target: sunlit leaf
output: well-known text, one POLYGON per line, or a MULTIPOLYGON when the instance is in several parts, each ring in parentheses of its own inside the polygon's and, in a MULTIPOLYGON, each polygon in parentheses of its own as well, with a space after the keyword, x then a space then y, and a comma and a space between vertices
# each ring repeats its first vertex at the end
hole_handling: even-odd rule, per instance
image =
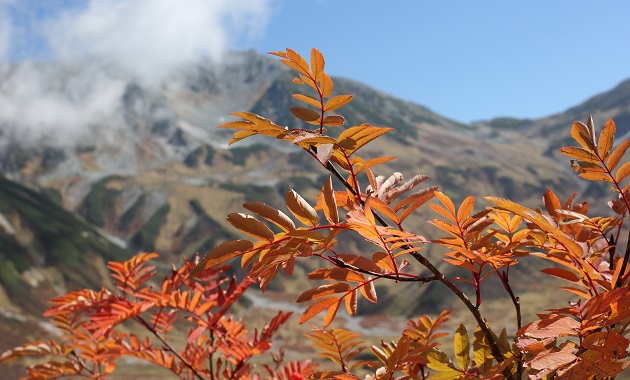
POLYGON ((616 148, 613 151, 610 155, 607 162, 608 169, 612 171, 619 163, 625 154, 627 150, 630 146, 630 139, 626 139, 616 148))
POLYGON ((616 132, 616 127, 614 121, 611 119, 606 122, 603 129, 600 134, 597 147, 598 149, 598 153, 600 157, 605 158, 608 154, 611 149, 612 149, 614 140, 614 136, 616 132))
POLYGON ((328 99, 325 103, 324 110, 325 112, 329 112, 337 109, 349 103, 352 99, 352 95, 338 95, 328 99))
POLYGON ((585 124, 581 122, 577 121, 573 123, 571 131, 571 136, 585 149, 589 151, 594 152, 595 148, 594 142, 592 138, 589 130, 585 124))
POLYGON ((590 152, 583 148, 579 147, 567 146, 560 149, 562 153, 569 157, 588 162, 596 163, 600 162, 598 158, 595 154, 590 152))
POLYGON ((316 226, 318 224, 319 220, 318 216, 316 212, 298 193, 293 190, 291 190, 286 193, 286 203, 287 207, 292 214, 301 222, 306 225, 316 226))
POLYGON ((293 222, 286 214, 281 211, 274 208, 262 202, 254 201, 244 203, 243 207, 250 211, 254 212, 263 218, 275 224, 286 232, 294 230, 296 228, 293 222))
POLYGON ((321 107, 321 105, 320 101, 313 98, 312 97, 301 94, 293 94, 292 96, 296 99, 301 101, 307 104, 315 107, 318 109, 322 108, 321 107))
POLYGON ((317 81, 321 80, 322 75, 324 71, 325 65, 325 61, 323 56, 319 50, 312 48, 310 57, 311 63, 311 71, 314 77, 317 81))
POLYGON ((227 219, 228 222, 241 231, 249 235, 260 239, 264 239, 270 241, 274 241, 274 233, 263 223, 259 221, 252 216, 241 213, 229 213, 227 219))
POLYGON ((241 255, 243 252, 253 248, 253 244, 247 240, 233 240, 222 243, 210 251, 203 259, 191 272, 189 276, 193 277, 206 269, 211 268, 234 257, 241 255))
POLYGON ((462 370, 466 371, 470 363, 470 342, 468 333, 464 325, 460 324, 455 333, 454 338, 454 346, 455 356, 458 364, 462 370))
POLYGON ((368 124, 362 124, 362 125, 351 127, 342 132, 338 139, 338 144, 346 153, 349 156, 368 143, 391 130, 392 128, 375 127, 368 124))

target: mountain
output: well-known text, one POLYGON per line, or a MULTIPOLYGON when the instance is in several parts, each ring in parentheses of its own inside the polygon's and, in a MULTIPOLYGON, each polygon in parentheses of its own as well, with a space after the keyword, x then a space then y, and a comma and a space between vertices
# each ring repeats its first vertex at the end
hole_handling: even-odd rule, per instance
POLYGON ((98 288, 108 283, 106 260, 125 260, 131 254, 113 243, 107 235, 86 221, 67 211, 47 195, 33 190, 0 176, 0 334, 4 337, 0 341, 1 352, 28 338, 41 338, 49 334, 48 326, 40 321, 39 317, 47 307, 50 299, 69 291, 87 287, 98 288))
MULTIPOLYGON (((0 100, 4 106, 0 111, 0 167, 7 178, 47 194, 70 212, 78 214, 85 225, 91 225, 129 251, 159 251, 168 261, 206 251, 222 240, 236 237, 224 215, 239 209, 245 200, 257 200, 282 207, 285 192, 292 187, 308 198, 317 194, 317 187, 328 175, 303 152, 268 139, 254 138, 226 147, 232 132, 215 128, 230 119, 229 112, 251 111, 293 128, 302 126, 287 110, 296 103, 290 94, 305 90, 292 83, 293 74, 273 59, 249 51, 229 55, 221 65, 205 60, 183 67, 160 83, 146 84, 127 73, 99 62, 17 64, 0 73, 0 100)), ((364 122, 394 127, 394 131, 365 150, 367 156, 396 154, 399 160, 385 166, 379 174, 387 176, 397 170, 407 178, 424 173, 447 194, 460 200, 469 195, 500 195, 536 207, 546 187, 565 195, 562 188, 585 189, 565 160, 554 156, 554 149, 566 140, 573 120, 584 120, 591 111, 600 123, 613 116, 623 132, 630 106, 630 81, 560 114, 533 121, 505 118, 470 124, 463 124, 354 81, 335 77, 335 93, 352 93, 355 99, 341 111, 348 126, 364 122)), ((430 214, 421 212, 406 227, 429 235, 435 231, 425 223, 430 214)), ((27 270, 29 265, 15 266, 20 274, 27 270)), ((19 252, 21 247, 8 245, 7 251, 19 252)), ((361 247, 359 239, 349 246, 361 247)), ((68 253, 68 263, 77 259, 68 253)), ((18 255, 12 252, 11 263, 18 255)))

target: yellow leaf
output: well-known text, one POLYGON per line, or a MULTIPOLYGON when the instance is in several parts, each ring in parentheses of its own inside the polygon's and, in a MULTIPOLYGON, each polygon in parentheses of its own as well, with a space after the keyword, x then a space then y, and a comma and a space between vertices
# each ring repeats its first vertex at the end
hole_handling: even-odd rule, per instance
POLYGON ((329 222, 335 224, 339 222, 338 212, 336 200, 334 195, 334 191, 331 176, 322 188, 322 198, 324 205, 323 209, 325 216, 329 222))
POLYGON ((473 335, 473 344, 474 360, 482 375, 483 374, 490 370, 492 366, 493 357, 492 352, 484 334, 480 327, 477 328, 473 335))
POLYGON ((216 247, 207 254, 199 264, 197 264, 188 277, 193 277, 199 273, 207 269, 215 266, 232 258, 240 255, 244 252, 253 248, 253 244, 247 240, 231 240, 223 243, 216 247))
POLYGON ((584 161, 595 163, 599 163, 600 162, 598 158, 595 154, 590 152, 583 148, 570 146, 568 146, 560 149, 562 153, 569 157, 584 161))
POLYGON ((318 109, 321 109, 321 105, 320 101, 308 96, 300 94, 293 94, 292 96, 296 99, 315 107, 318 109))
POLYGON ((577 121, 573 123, 571 131, 571 136, 584 148, 589 151, 594 151, 595 147, 593 139, 591 137, 590 131, 584 123, 577 121))
POLYGON ((241 213, 229 213, 227 219, 227 221, 234 226, 234 227, 247 234, 254 237, 267 240, 271 242, 274 240, 274 233, 264 224, 256 219, 252 216, 241 213))
POLYGON ((307 62, 298 53, 291 49, 287 48, 286 51, 286 55, 287 57, 290 61, 292 63, 297 67, 296 70, 304 74, 304 75, 308 75, 309 73, 309 67, 307 62))
POLYGON ((349 156, 368 143, 391 130, 392 128, 375 127, 368 124, 362 124, 362 125, 351 127, 342 132, 338 139, 338 145, 345 150, 347 156, 349 156))
POLYGON ((304 121, 308 123, 312 123, 318 121, 319 121, 321 115, 315 111, 307 108, 299 107, 291 107, 290 110, 293 115, 299 119, 304 121))
POLYGON ((286 214, 281 211, 274 208, 262 202, 253 201, 243 204, 244 208, 257 214, 263 218, 275 224, 282 229, 287 232, 294 230, 296 228, 293 222, 286 214))
POLYGON ((319 222, 318 216, 315 210, 296 192, 293 190, 291 190, 286 193, 286 203, 287 207, 292 214, 301 222, 306 225, 317 226, 319 222))
POLYGON ((608 169, 612 171, 619 163, 625 154, 627 150, 630 146, 630 139, 626 139, 612 152, 608 159, 607 163, 608 169))
POLYGON ((325 103, 324 110, 325 112, 329 112, 338 109, 347 104, 353 99, 352 95, 338 95, 328 99, 325 103))
POLYGON ((605 158, 609 152, 612 148, 614 140, 614 136, 616 132, 616 127, 614 121, 611 119, 606 122, 606 123, 603 129, 600 133, 598 144, 597 149, 598 147, 598 153, 600 157, 605 158))
POLYGON ((464 325, 460 324, 455 333, 454 338, 454 350, 457 362, 460 367, 463 371, 466 371, 470 363, 470 342, 468 333, 464 325))

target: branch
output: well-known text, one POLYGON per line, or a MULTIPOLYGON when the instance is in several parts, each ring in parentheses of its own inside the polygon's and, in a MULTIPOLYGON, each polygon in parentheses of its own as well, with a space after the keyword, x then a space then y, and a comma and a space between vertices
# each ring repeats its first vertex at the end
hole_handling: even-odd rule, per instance
MULTIPOLYGON (((435 280, 439 281, 452 291, 464 304, 472 314, 489 343, 493 357, 499 362, 506 361, 485 320, 480 313, 467 296, 436 267, 424 256, 417 252, 411 252, 412 257, 431 272, 434 276, 435 280)), ((354 195, 358 195, 354 189, 347 181, 337 170, 329 160, 324 166, 330 172, 344 184, 354 195)), ((392 227, 374 210, 372 210, 375 218, 383 227, 392 227)), ((507 378, 512 379, 511 372, 507 368, 504 373, 507 378)), ((311 151, 317 152, 316 147, 311 146, 311 151)), ((412 248, 409 246, 403 246, 402 248, 407 249, 412 248)), ((630 255, 630 244, 629 249, 626 255, 630 255)), ((363 201, 360 202, 364 205, 363 201)))
POLYGON ((191 364, 186 361, 182 356, 180 356, 178 352, 174 350, 166 340, 141 317, 136 315, 135 319, 138 321, 149 331, 157 338, 158 338, 165 347, 169 351, 178 358, 178 360, 188 368, 196 378, 200 380, 204 380, 204 378, 193 368, 191 364))

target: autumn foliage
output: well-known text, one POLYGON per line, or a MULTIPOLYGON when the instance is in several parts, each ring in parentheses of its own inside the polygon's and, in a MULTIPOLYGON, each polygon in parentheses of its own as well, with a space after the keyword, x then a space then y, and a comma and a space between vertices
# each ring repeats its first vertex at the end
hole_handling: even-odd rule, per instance
POLYGON ((261 134, 298 146, 330 174, 316 199, 309 201, 293 190, 286 193, 286 212, 261 202, 249 202, 242 205, 250 213, 229 213, 227 221, 249 238, 223 242, 197 262, 186 261, 179 269, 174 267, 161 283, 155 281, 156 270, 148 263, 156 254, 141 254, 124 263, 109 263, 116 289, 83 290, 54 299, 47 313, 61 334, 57 341, 29 343, 2 354, 3 363, 22 357, 45 357, 45 362, 28 367, 29 379, 51 379, 71 375, 102 379, 115 370, 117 360, 128 355, 164 367, 183 379, 253 378, 296 379, 357 379, 359 374, 368 379, 562 379, 614 379, 628 364, 628 326, 630 322, 630 248, 617 248, 628 212, 630 161, 623 161, 630 139, 614 146, 615 124, 610 119, 598 134, 592 118, 572 125, 571 134, 578 145, 561 148, 578 175, 586 180, 609 183, 611 216, 589 216, 587 202, 576 202, 576 195, 562 201, 549 189, 543 195, 543 208, 531 209, 503 198, 484 197, 493 206, 476 210, 474 196, 457 205, 436 187, 420 187, 428 177, 418 174, 405 181, 400 173, 377 175, 378 166, 395 158, 388 156, 366 159, 359 157, 360 149, 393 129, 363 124, 328 134, 328 129, 344 127, 344 118, 336 113, 353 99, 351 95, 335 95, 332 79, 324 72, 324 57, 313 48, 309 63, 293 50, 271 53, 296 72, 295 84, 304 85, 305 92, 292 95, 303 106, 291 108, 293 116, 312 127, 288 129, 256 114, 241 112, 233 113, 238 119, 218 127, 236 130, 229 144, 261 134), (342 306, 351 316, 356 314, 359 297, 376 304, 379 300, 375 285, 376 281, 413 282, 420 287, 436 281, 453 293, 472 317, 450 334, 443 328, 451 312, 410 320, 398 339, 366 348, 360 334, 338 328, 328 329, 342 306), (282 355, 270 352, 273 334, 287 325, 290 313, 280 313, 259 331, 247 331, 245 322, 231 315, 230 308, 254 282, 263 290, 282 271, 291 276, 297 259, 317 267, 307 276, 317 284, 300 295, 296 302, 308 304, 298 321, 303 323, 322 313, 324 325, 307 336, 322 357, 336 365, 338 371, 321 371, 311 362, 284 362, 282 355), (556 309, 541 311, 535 321, 522 321, 520 301, 511 284, 510 269, 523 260, 547 260, 550 266, 542 271, 567 283, 559 291, 569 291, 575 300, 556 309), (512 326, 491 326, 480 312, 481 289, 489 278, 497 278, 515 312, 512 326), (443 233, 431 239, 403 229, 404 221, 420 207, 429 207, 436 216, 429 222, 443 233), (427 245, 443 246, 443 260, 467 275, 452 278, 422 252, 427 245), (357 234, 372 245, 372 251, 345 252, 336 244, 348 234, 357 234), (248 275, 240 281, 226 275, 227 263, 235 258, 248 275), (187 341, 176 346, 168 341, 169 331, 175 327, 187 329, 187 341), (446 353, 439 348, 449 334, 455 351, 446 353), (142 337, 128 331, 131 321, 141 327, 142 337), (253 365, 252 357, 266 357, 266 365, 253 365))

